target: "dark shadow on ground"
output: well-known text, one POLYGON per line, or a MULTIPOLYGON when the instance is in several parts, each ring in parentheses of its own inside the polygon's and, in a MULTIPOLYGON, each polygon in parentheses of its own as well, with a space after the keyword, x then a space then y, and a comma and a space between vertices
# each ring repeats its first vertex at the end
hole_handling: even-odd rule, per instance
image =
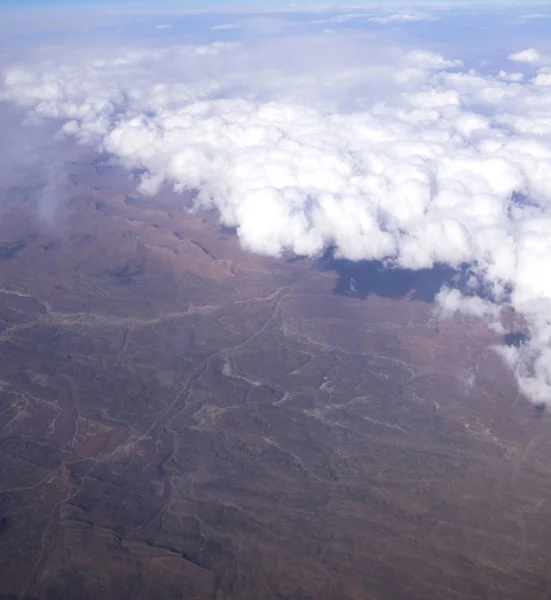
POLYGON ((231 227, 223 225, 221 225, 219 229, 221 237, 226 238, 236 237, 237 235, 237 228, 235 227, 231 227))
POLYGON ((528 342, 528 337, 525 333, 519 332, 513 332, 507 333, 504 337, 504 342, 506 346, 520 347, 524 345, 528 342))
POLYGON ((342 259, 335 259, 330 253, 326 253, 323 257, 316 262, 316 267, 325 270, 333 270, 337 272, 339 279, 334 293, 353 297, 366 298, 373 295, 391 298, 401 298, 406 296, 429 303, 433 302, 436 296, 443 286, 458 287, 463 273, 445 265, 439 264, 430 269, 413 270, 387 267, 380 261, 359 261, 355 262, 342 259))

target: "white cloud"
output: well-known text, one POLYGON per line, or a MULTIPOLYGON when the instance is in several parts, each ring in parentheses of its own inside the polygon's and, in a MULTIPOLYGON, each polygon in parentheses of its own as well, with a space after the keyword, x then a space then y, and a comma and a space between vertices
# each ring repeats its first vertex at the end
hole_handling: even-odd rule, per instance
POLYGON ((534 65, 541 64, 539 65, 548 64, 551 62, 551 57, 540 54, 537 50, 532 48, 524 50, 509 55, 508 59, 515 62, 534 65))
POLYGON ((469 296, 463 295, 458 289, 443 288, 436 297, 436 307, 441 317, 448 318, 456 314, 465 314, 479 318, 486 318, 494 327, 501 331, 501 325, 499 321, 501 308, 499 305, 476 296, 469 296))
POLYGON ((516 73, 511 73, 509 74, 504 71, 500 71, 499 76, 502 79, 506 81, 516 82, 520 82, 524 79, 524 75, 522 73, 514 72, 516 73))
POLYGON ((546 19, 551 18, 551 14, 547 13, 532 13, 530 14, 526 14, 519 17, 518 16, 519 20, 533 20, 546 19))
POLYGON ((532 80, 535 85, 546 86, 551 86, 551 71, 542 69, 539 72, 536 77, 532 80))
POLYGON ((524 25, 535 20, 547 19, 551 18, 551 14, 547 13, 532 13, 528 14, 524 14, 508 22, 508 24, 517 25, 524 25))
POLYGON ((448 60, 436 53, 419 49, 408 52, 402 59, 402 63, 410 65, 420 69, 440 70, 463 66, 463 61, 457 59, 453 60, 448 60))
POLYGON ((365 20, 370 22, 384 25, 389 24, 400 24, 427 21, 436 21, 441 18, 433 14, 425 13, 415 13, 411 12, 395 13, 381 13, 377 10, 377 14, 373 17, 373 10, 369 12, 366 10, 362 12, 346 13, 329 18, 317 19, 310 22, 313 24, 344 24, 354 20, 365 20))
POLYGON ((161 24, 154 26, 154 29, 159 30, 168 29, 172 28, 172 25, 168 24, 161 24))
POLYGON ((239 25, 235 23, 225 23, 223 24, 216 25, 212 27, 211 28, 212 31, 233 30, 239 29, 239 25))
MULTIPOLYGON (((508 349, 504 356, 515 369, 523 391, 536 401, 551 398, 551 276, 551 88, 544 68, 531 81, 502 73, 489 77, 472 70, 460 71, 463 62, 423 50, 400 52, 377 44, 349 47, 339 34, 305 42, 294 39, 272 46, 248 48, 236 43, 154 49, 128 49, 120 53, 75 58, 58 66, 52 61, 10 67, 5 74, 3 97, 28 108, 29 118, 59 119, 64 133, 82 142, 93 143, 119 157, 128 168, 145 170, 139 189, 152 195, 164 184, 198 191, 197 206, 219 209, 222 222, 237 227, 242 244, 252 251, 275 255, 287 250, 314 256, 333 244, 339 255, 351 259, 386 259, 402 267, 416 269, 442 262, 455 267, 471 263, 475 283, 468 298, 453 290, 443 290, 438 299, 444 315, 460 311, 488 319, 496 326, 502 306, 509 304, 526 320, 531 342, 521 349, 508 349), (492 302, 476 294, 483 289, 492 302)), ((532 49, 513 56, 522 61, 541 62, 541 55, 532 49)))
POLYGON ((436 21, 441 18, 434 15, 417 13, 396 13, 391 15, 372 17, 368 20, 372 22, 385 25, 388 24, 397 24, 427 21, 436 21))
POLYGON ((352 20, 360 19, 364 19, 368 18, 368 14, 364 12, 360 13, 350 13, 338 15, 330 18, 318 19, 311 21, 312 24, 331 24, 329 23, 343 24, 348 22, 352 20))

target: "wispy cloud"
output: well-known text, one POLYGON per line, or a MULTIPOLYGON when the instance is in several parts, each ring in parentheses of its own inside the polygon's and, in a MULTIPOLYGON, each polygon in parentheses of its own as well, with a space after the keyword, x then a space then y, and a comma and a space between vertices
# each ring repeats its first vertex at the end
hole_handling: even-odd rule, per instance
POLYGON ((547 19, 551 19, 551 13, 530 13, 528 14, 521 15, 509 21, 508 20, 508 24, 519 25, 525 25, 535 20, 547 19))
POLYGON ((373 17, 369 19, 372 22, 385 25, 388 24, 394 24, 411 23, 425 21, 436 21, 440 19, 440 17, 435 15, 414 13, 397 13, 378 17, 373 17))
POLYGON ((338 15, 322 19, 316 19, 311 21, 312 24, 344 24, 356 20, 362 20, 383 25, 390 24, 396 24, 411 23, 423 21, 438 21, 441 17, 436 14, 413 12, 401 12, 397 13, 393 12, 382 12, 379 10, 367 9, 361 12, 347 13, 338 15))
POLYGON ((235 30, 241 28, 239 27, 241 26, 235 23, 226 23, 222 24, 216 25, 212 27, 211 28, 212 31, 235 30))

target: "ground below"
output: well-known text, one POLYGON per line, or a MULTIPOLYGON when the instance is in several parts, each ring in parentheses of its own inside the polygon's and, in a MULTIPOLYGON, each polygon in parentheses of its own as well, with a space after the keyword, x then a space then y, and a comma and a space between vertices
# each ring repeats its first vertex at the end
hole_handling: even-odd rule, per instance
POLYGON ((309 260, 263 258, 243 251, 234 233, 219 227, 216 215, 185 211, 186 198, 166 192, 149 199, 132 196, 132 184, 116 167, 72 163, 66 198, 48 216, 36 206, 32 182, 6 182, 0 220, 0 600, 37 599, 390 600, 545 599, 551 597, 551 430, 549 417, 519 397, 512 377, 491 346, 503 341, 482 323, 465 319, 437 320, 430 299, 413 288, 393 294, 356 296, 336 271, 309 260))

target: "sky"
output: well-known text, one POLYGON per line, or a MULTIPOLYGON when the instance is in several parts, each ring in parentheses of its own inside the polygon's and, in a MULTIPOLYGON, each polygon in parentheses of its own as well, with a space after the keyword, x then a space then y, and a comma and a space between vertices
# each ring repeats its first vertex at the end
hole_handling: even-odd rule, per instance
MULTIPOLYGON (((418 269, 444 264, 468 272, 467 290, 441 289, 435 310, 442 319, 460 313, 487 320, 487 325, 504 334, 512 310, 525 325, 529 341, 521 347, 495 347, 516 375, 520 389, 531 401, 551 403, 551 80, 550 4, 387 3, 299 8, 214 9, 202 2, 202 11, 190 13, 182 4, 95 3, 62 7, 43 2, 41 10, 9 6, 0 22, 0 139, 11 139, 8 166, 20 163, 46 175, 44 198, 55 198, 55 186, 63 180, 63 155, 45 165, 36 148, 59 139, 84 145, 139 176, 137 192, 154 197, 162 188, 196 192, 196 209, 216 209, 221 223, 235 228, 244 249, 273 257, 289 252, 316 258, 329 247, 346 260, 379 260, 389 268, 418 269)), ((64 222, 62 203, 44 210, 50 221, 64 222)))
MULTIPOLYGON (((504 5, 516 5, 521 6, 527 4, 525 0, 485 0, 481 2, 473 2, 473 0, 452 0, 447 2, 443 0, 334 0, 327 2, 299 1, 293 2, 287 0, 265 0, 261 2, 254 0, 176 0, 154 3, 158 6, 170 6, 200 9, 237 9, 242 7, 260 9, 271 7, 285 8, 292 7, 342 7, 375 5, 384 6, 395 5, 408 6, 433 5, 478 5, 485 4, 504 5)), ((23 7, 48 7, 60 5, 74 6, 131 6, 152 4, 144 0, 95 0, 91 2, 87 0, 0 0, 0 7, 19 9, 23 7)))

